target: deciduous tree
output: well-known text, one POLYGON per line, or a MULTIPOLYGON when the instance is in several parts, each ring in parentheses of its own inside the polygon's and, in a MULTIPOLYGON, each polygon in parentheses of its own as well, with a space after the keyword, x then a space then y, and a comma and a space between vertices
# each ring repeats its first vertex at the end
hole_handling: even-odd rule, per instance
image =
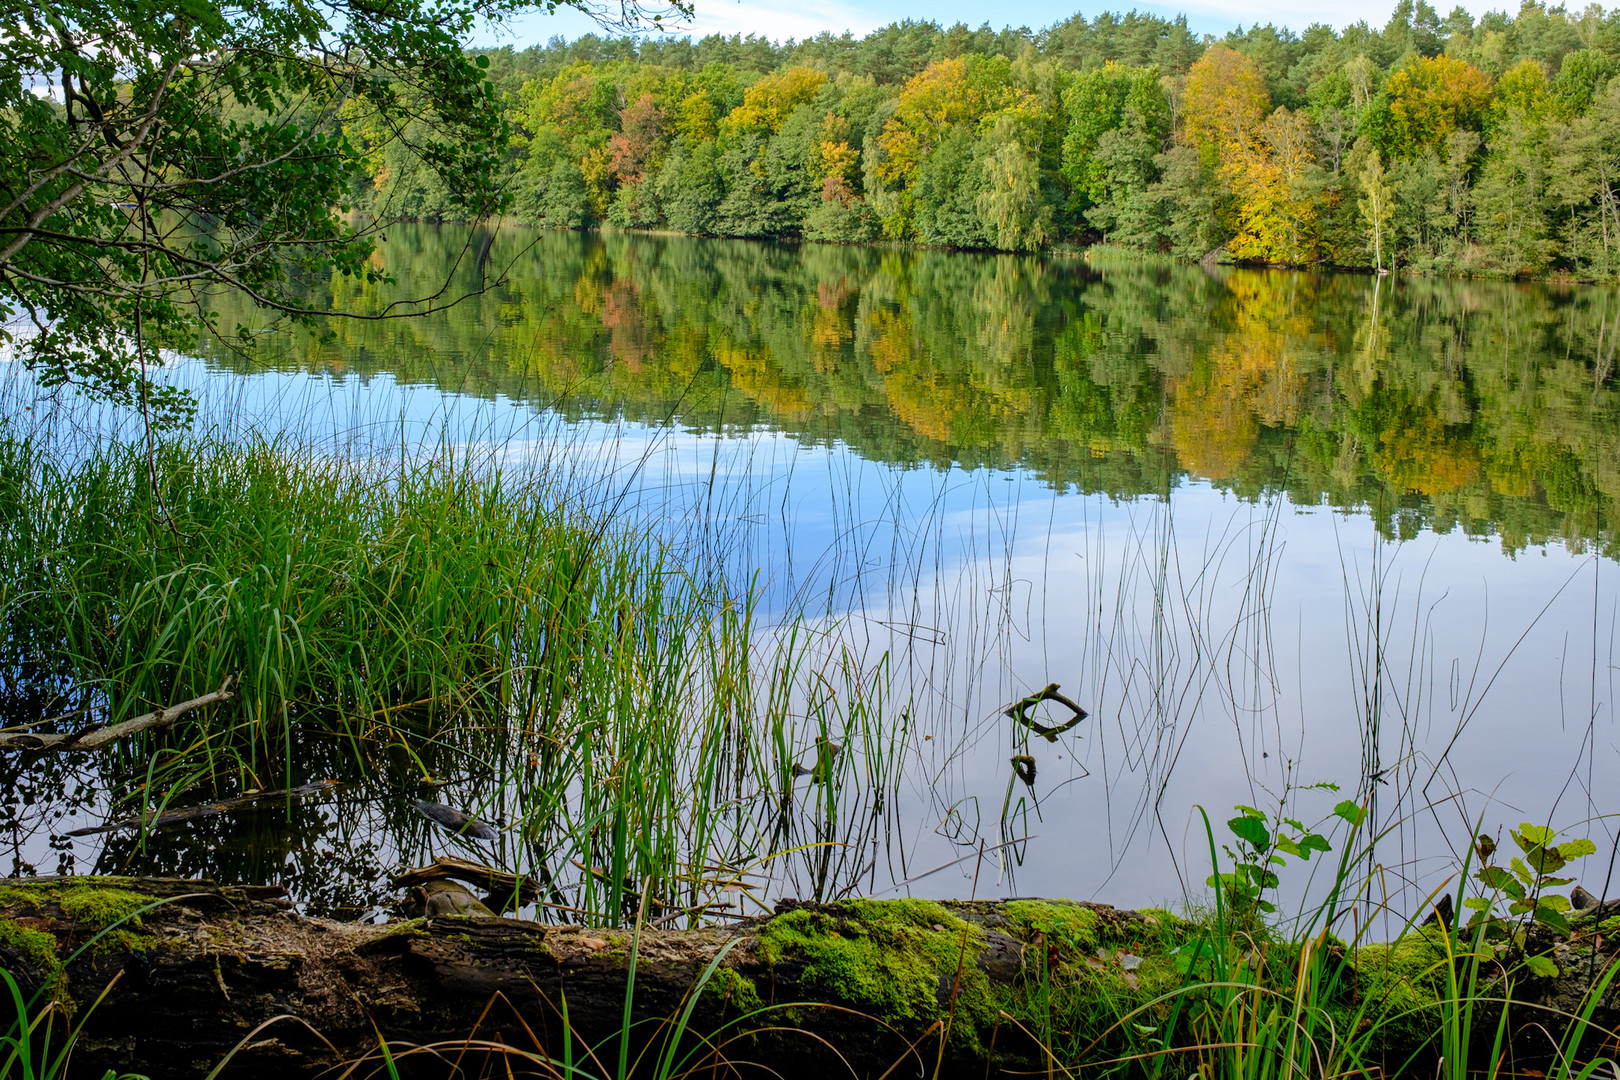
MULTIPOLYGON (((332 0, 319 4, 282 0, 231 7, 209 0, 58 0, 42 5, 8 1, 0 73, 0 312, 3 337, 47 384, 70 383, 112 400, 183 415, 185 396, 147 381, 153 348, 194 344, 199 324, 247 342, 211 317, 210 290, 233 289, 272 311, 307 319, 297 274, 325 264, 340 274, 374 278, 371 231, 346 217, 357 177, 393 150, 446 180, 441 196, 458 214, 477 219, 505 205, 500 176, 510 135, 493 87, 483 76, 489 60, 464 53, 463 40, 481 17, 500 18, 521 8, 511 0, 332 0)), ((418 309, 406 303, 381 312, 386 316, 418 309)))

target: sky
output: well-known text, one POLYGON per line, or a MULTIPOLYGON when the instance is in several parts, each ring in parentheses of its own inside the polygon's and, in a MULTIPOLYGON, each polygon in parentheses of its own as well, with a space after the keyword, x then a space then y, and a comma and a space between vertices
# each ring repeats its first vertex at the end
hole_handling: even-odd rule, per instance
MULTIPOLYGON (((1038 31, 1079 11, 1091 18, 1102 11, 1138 10, 1168 16, 1185 13, 1194 32, 1220 35, 1240 25, 1274 23, 1298 32, 1318 21, 1339 28, 1363 19, 1376 27, 1385 24, 1397 0, 1358 3, 1353 0, 1250 0, 1191 0, 1177 4, 1139 2, 1107 4, 1069 0, 1026 0, 1003 6, 965 0, 812 0, 694 0, 697 13, 685 31, 695 38, 710 34, 756 34, 776 40, 810 37, 824 30, 838 35, 848 30, 858 36, 900 19, 931 20, 947 25, 960 21, 976 28, 986 22, 999 29, 1002 25, 1027 26, 1038 31)), ((556 15, 531 15, 518 20, 503 35, 482 35, 477 44, 511 44, 521 49, 559 34, 569 39, 599 30, 588 17, 577 11, 562 9, 556 15)), ((1477 17, 1488 10, 1516 9, 1517 4, 1494 0, 1463 0, 1461 5, 1477 17)), ((1433 5, 1445 15, 1457 0, 1441 0, 1433 5)))

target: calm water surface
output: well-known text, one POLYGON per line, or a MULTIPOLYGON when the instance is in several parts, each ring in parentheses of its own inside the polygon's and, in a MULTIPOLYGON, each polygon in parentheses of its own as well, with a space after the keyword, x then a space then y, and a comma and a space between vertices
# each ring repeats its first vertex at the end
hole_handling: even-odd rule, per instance
MULTIPOLYGON (((442 313, 400 322, 333 320, 329 340, 268 333, 250 357, 203 345, 175 374, 265 424, 350 439, 358 431, 498 442, 512 456, 564 446, 676 535, 706 520, 742 581, 757 573, 768 621, 800 613, 894 680, 901 773, 845 840, 856 853, 834 889, 804 863, 772 870, 770 894, 1064 895, 1138 906, 1198 893, 1210 865, 1199 805, 1220 825, 1235 803, 1269 806, 1288 789, 1290 813, 1313 822, 1341 798, 1372 799, 1393 891, 1438 886, 1475 829, 1542 821, 1613 850, 1620 799, 1620 746, 1613 714, 1620 591, 1614 523, 1620 508, 1620 295, 1610 289, 1362 277, 653 237, 397 228, 379 259, 407 291, 431 293, 446 273, 488 290, 442 313), (1009 703, 1054 681, 1091 716, 1053 742, 1030 738, 1001 714, 1009 703), (1009 758, 1025 751, 1037 761, 1033 786, 1013 778, 1009 758)), ((38 796, 48 811, 13 829, 16 854, 34 864, 284 881, 315 910, 374 910, 389 873, 449 848, 361 797, 210 825, 208 837, 62 840, 51 834, 95 818, 95 804, 63 817, 65 782, 38 796)), ((315 290, 336 311, 372 314, 398 292, 337 280, 315 290)))

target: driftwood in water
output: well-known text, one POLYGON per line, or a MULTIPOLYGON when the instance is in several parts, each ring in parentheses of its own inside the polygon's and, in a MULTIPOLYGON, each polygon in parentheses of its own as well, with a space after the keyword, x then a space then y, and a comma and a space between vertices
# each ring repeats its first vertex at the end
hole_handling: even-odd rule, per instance
POLYGON ((413 869, 395 877, 390 884, 394 889, 405 889, 425 884, 430 881, 457 880, 481 888, 487 895, 485 902, 495 907, 514 899, 521 905, 535 902, 540 896, 540 885, 532 877, 519 876, 480 864, 449 856, 436 856, 430 865, 413 869))
POLYGON ((69 733, 38 733, 31 731, 0 731, 0 750, 25 749, 56 751, 87 751, 103 749, 119 739, 138 733, 166 729, 189 712, 202 707, 231 700, 236 694, 230 688, 232 679, 228 677, 216 691, 112 725, 91 724, 69 733))
POLYGON ((161 812, 154 811, 141 815, 132 815, 106 822, 101 825, 85 827, 69 831, 62 835, 72 837, 82 837, 126 829, 140 829, 155 830, 253 806, 305 798, 328 793, 339 786, 337 781, 324 780, 291 788, 250 794, 212 802, 181 807, 161 812))
POLYGON ((1045 740, 1054 743, 1059 735, 1074 727, 1089 715, 1085 710, 1060 692, 1060 685, 1053 682, 1040 691, 1021 699, 1004 710, 1005 715, 1020 723, 1045 740), (1048 700, 1055 701, 1071 710, 1071 718, 1060 725, 1044 725, 1030 716, 1030 710, 1042 702, 1048 700))
MULTIPOLYGON (((562 1056, 571 1036, 576 1065, 586 1046, 606 1047, 597 1075, 615 1072, 633 936, 627 931, 559 927, 511 919, 444 917, 372 926, 299 917, 270 889, 223 888, 207 883, 163 879, 46 879, 13 880, 0 885, 0 963, 24 984, 69 1005, 82 1031, 72 1062, 80 1075, 99 1076, 107 1069, 200 1078, 230 1057, 226 1076, 310 1076, 362 1061, 354 1076, 384 1075, 378 1042, 385 1039, 404 1075, 451 1076, 445 1059, 416 1048, 435 1046, 470 1075, 551 1075, 522 1054, 562 1056), (139 925, 115 920, 157 899, 168 901, 141 914, 139 925)), ((643 931, 637 952, 631 1050, 662 1037, 659 1021, 678 1016, 710 963, 718 965, 692 1009, 691 1032, 722 1032, 724 1067, 696 1069, 693 1075, 847 1076, 947 1076, 1046 1071, 1047 1058, 1025 1030, 1052 1021, 1064 1040, 1109 1029, 1113 1009, 1130 1010, 1181 984, 1166 948, 1188 928, 1164 912, 1138 913, 1063 901, 946 903, 894 899, 819 906, 784 904, 774 916, 722 928, 643 931)), ((1356 1001, 1366 1001, 1392 983, 1359 953, 1345 984, 1356 1001)), ((1533 989, 1542 1001, 1564 1005, 1587 977, 1572 962, 1566 976, 1533 989)), ((1411 956, 1411 981, 1433 975, 1432 956, 1411 956)), ((1612 994, 1593 1019, 1612 1026, 1620 1012, 1612 994)), ((1386 1047, 1390 1061, 1406 1061, 1420 1043, 1386 1047)), ((1592 958, 1612 962, 1612 945, 1592 958)))

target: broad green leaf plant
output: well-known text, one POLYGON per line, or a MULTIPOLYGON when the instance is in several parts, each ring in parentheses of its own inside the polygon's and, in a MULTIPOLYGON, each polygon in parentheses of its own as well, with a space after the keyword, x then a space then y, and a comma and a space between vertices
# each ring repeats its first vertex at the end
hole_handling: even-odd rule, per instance
MULTIPOLYGON (((1528 926, 1537 924, 1564 935, 1572 930, 1567 916, 1573 906, 1568 894, 1552 891, 1575 883, 1575 877, 1561 875, 1577 860, 1596 851, 1595 843, 1583 837, 1556 844, 1556 831, 1545 826, 1522 822, 1517 829, 1509 829, 1509 836, 1519 851, 1503 864, 1493 861, 1498 851, 1495 839, 1481 834, 1475 845, 1481 862, 1473 876, 1481 890, 1462 899, 1462 906, 1471 912, 1467 928, 1480 931, 1499 955, 1523 946, 1528 926)), ((1553 976, 1559 972, 1556 964, 1548 957, 1529 955, 1523 961, 1534 975, 1553 976)))
MULTIPOLYGON (((1278 908, 1266 895, 1275 891, 1281 882, 1274 868, 1286 865, 1289 860, 1309 861, 1313 852, 1330 853, 1333 845, 1319 829, 1334 818, 1358 827, 1365 812, 1349 799, 1339 802, 1325 822, 1310 828, 1298 819, 1287 815, 1285 802, 1280 802, 1275 815, 1240 803, 1234 808, 1239 812, 1226 825, 1234 840, 1221 846, 1233 868, 1228 872, 1215 871, 1205 883, 1219 890, 1233 919, 1241 925, 1254 925, 1261 916, 1274 914, 1278 908)), ((1319 784, 1310 786, 1337 791, 1335 784, 1319 784)))

